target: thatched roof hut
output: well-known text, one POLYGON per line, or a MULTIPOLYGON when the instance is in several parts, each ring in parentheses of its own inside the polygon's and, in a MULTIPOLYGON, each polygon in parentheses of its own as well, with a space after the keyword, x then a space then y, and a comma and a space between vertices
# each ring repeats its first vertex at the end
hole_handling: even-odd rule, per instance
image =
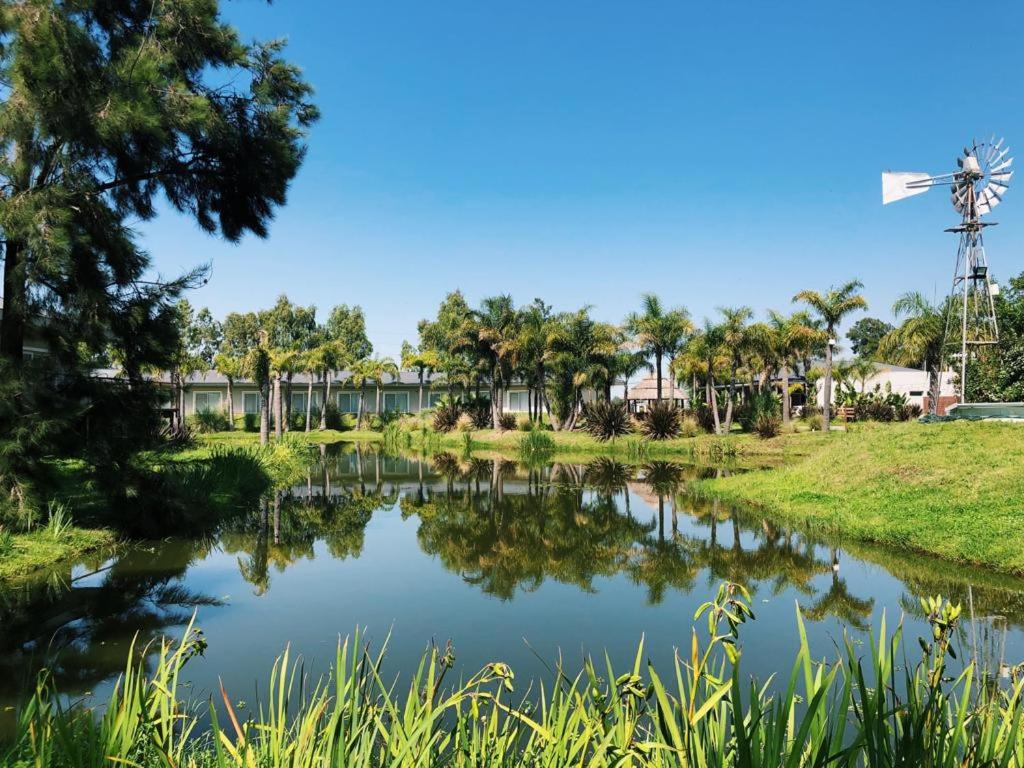
MULTIPOLYGON (((632 411, 642 411, 657 401, 657 379, 653 374, 641 380, 628 388, 627 400, 632 411)), ((671 376, 664 376, 662 380, 662 399, 675 401, 675 405, 685 408, 689 395, 684 389, 675 384, 671 376)))

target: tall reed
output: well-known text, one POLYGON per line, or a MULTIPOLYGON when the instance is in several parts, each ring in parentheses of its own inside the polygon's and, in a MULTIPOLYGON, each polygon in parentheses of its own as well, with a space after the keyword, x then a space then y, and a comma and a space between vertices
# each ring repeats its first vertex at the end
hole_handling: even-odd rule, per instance
POLYGON ((1016 673, 1005 687, 990 682, 970 664, 955 675, 948 668, 959 608, 937 597, 922 602, 932 630, 916 663, 908 663, 899 628, 889 635, 884 618, 865 659, 848 638, 834 661, 817 661, 812 655, 799 611, 797 615, 798 652, 791 668, 773 687, 742 675, 741 627, 752 615, 744 588, 726 583, 694 616, 706 631, 691 630, 688 646, 663 677, 645 657, 642 641, 630 668, 617 672, 609 660, 587 662, 575 676, 558 667, 550 684, 519 690, 513 670, 501 662, 490 663, 463 683, 444 685, 455 658, 451 648, 430 648, 402 691, 382 670, 387 643, 376 654, 364 647, 358 634, 338 645, 332 674, 308 688, 301 662, 285 652, 272 667, 267 698, 242 718, 226 689, 205 705, 211 727, 200 734, 198 708, 178 696, 182 667, 206 647, 202 635, 190 624, 180 642, 160 645, 152 675, 134 654, 101 715, 77 705, 65 706, 45 673, 34 696, 21 711, 17 742, 2 756, 7 763, 37 766, 287 767, 584 766, 724 766, 746 768, 821 766, 994 766, 1014 768, 1024 765, 1020 677, 1016 673))

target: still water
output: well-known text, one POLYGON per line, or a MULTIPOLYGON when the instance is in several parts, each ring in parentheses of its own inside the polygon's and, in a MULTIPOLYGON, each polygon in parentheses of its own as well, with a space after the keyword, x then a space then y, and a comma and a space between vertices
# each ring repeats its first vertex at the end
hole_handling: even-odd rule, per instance
POLYGON ((321 672, 332 659, 338 639, 360 626, 376 644, 391 634, 388 669, 408 676, 429 643, 454 642, 457 669, 465 676, 496 659, 512 664, 520 680, 546 676, 545 665, 560 657, 573 669, 585 654, 608 653, 617 665, 629 664, 643 635, 647 655, 657 663, 669 663, 674 648, 688 643, 695 609, 727 579, 750 588, 756 620, 742 629, 745 671, 761 676, 789 669, 796 646, 795 605, 805 611, 812 648, 819 657, 832 656, 845 631, 864 644, 864 630, 886 613, 891 626, 903 618, 912 654, 925 629, 916 596, 942 593, 964 602, 961 654, 978 654, 991 664, 1020 662, 1024 656, 1024 583, 1015 579, 841 540, 826 541, 714 501, 695 501, 686 495, 687 480, 725 470, 659 462, 631 468, 607 459, 530 468, 509 461, 462 458, 444 454, 420 460, 350 446, 322 452, 303 485, 284 490, 207 538, 152 541, 124 547, 115 554, 60 568, 34 583, 0 594, 0 711, 25 691, 42 665, 51 666, 60 688, 72 695, 104 694, 123 667, 129 645, 179 633, 194 611, 210 645, 204 657, 189 663, 191 693, 203 698, 215 690, 219 676, 234 699, 252 701, 285 644, 308 661, 307 669, 321 672))

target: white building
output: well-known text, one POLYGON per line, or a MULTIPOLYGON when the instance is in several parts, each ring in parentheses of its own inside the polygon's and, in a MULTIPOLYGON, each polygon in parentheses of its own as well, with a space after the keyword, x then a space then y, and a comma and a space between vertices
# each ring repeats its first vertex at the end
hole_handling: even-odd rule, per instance
MULTIPOLYGON (((857 392, 872 392, 877 388, 883 392, 889 391, 906 397, 909 404, 919 405, 926 414, 930 407, 929 392, 929 376, 926 370, 875 362, 876 372, 864 381, 854 380, 849 382, 857 392)), ((958 398, 954 385, 955 372, 948 370, 941 373, 938 411, 941 416, 947 407, 956 403, 958 398)), ((819 407, 824 406, 824 393, 822 383, 819 379, 818 385, 817 400, 819 407)), ((834 380, 833 385, 833 403, 839 388, 834 380)))

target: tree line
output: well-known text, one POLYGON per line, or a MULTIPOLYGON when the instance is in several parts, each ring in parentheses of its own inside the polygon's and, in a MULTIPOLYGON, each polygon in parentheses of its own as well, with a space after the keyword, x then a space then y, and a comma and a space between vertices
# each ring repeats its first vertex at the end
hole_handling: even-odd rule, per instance
MULTIPOLYGON (((382 386, 404 369, 417 373, 419 410, 436 373, 448 397, 486 399, 493 425, 501 422, 509 386, 526 386, 526 414, 532 422, 548 421, 556 430, 572 430, 581 423, 587 391, 609 402, 613 385, 623 386, 623 400, 628 400, 630 382, 639 372, 653 373, 658 403, 679 382, 689 390, 691 407, 702 410, 712 430, 724 434, 732 430, 741 401, 762 392, 778 393, 782 425, 792 419, 792 376, 801 379, 807 401, 815 404, 820 384, 825 402, 832 402, 836 382, 854 394, 859 381, 862 395, 878 361, 924 368, 928 373, 931 411, 938 407, 941 375, 948 362, 947 301, 931 302, 918 292, 902 295, 893 306, 897 326, 865 316, 846 333, 856 358, 837 361, 840 329, 851 314, 868 309, 856 279, 823 291, 803 290, 793 296, 794 311, 769 310, 758 320, 750 306, 723 307, 697 325, 684 306, 668 306, 655 294, 644 294, 637 309, 616 324, 594 318, 591 307, 559 311, 540 299, 518 306, 509 294, 486 297, 473 307, 459 290, 446 295, 433 317, 419 321, 417 343, 403 342, 399 360, 374 355, 360 306, 338 305, 320 322, 315 306, 298 306, 282 295, 271 309, 229 315, 217 322, 206 309, 195 312, 186 299, 178 302, 179 345, 170 374, 179 412, 183 412, 184 382, 191 373, 215 369, 227 379, 227 408, 233 414, 233 385, 241 377, 259 385, 261 439, 289 430, 295 374, 306 374, 305 429, 326 428, 333 377, 343 369, 358 394, 357 423, 364 422, 364 389, 375 387, 377 413, 381 412, 382 386), (314 411, 314 386, 322 393, 314 411)), ((1024 276, 999 299, 1008 331, 1013 334, 1024 276)), ((993 371, 998 348, 974 364, 979 371, 993 371)), ((823 428, 828 429, 830 409, 822 409, 823 428)))

